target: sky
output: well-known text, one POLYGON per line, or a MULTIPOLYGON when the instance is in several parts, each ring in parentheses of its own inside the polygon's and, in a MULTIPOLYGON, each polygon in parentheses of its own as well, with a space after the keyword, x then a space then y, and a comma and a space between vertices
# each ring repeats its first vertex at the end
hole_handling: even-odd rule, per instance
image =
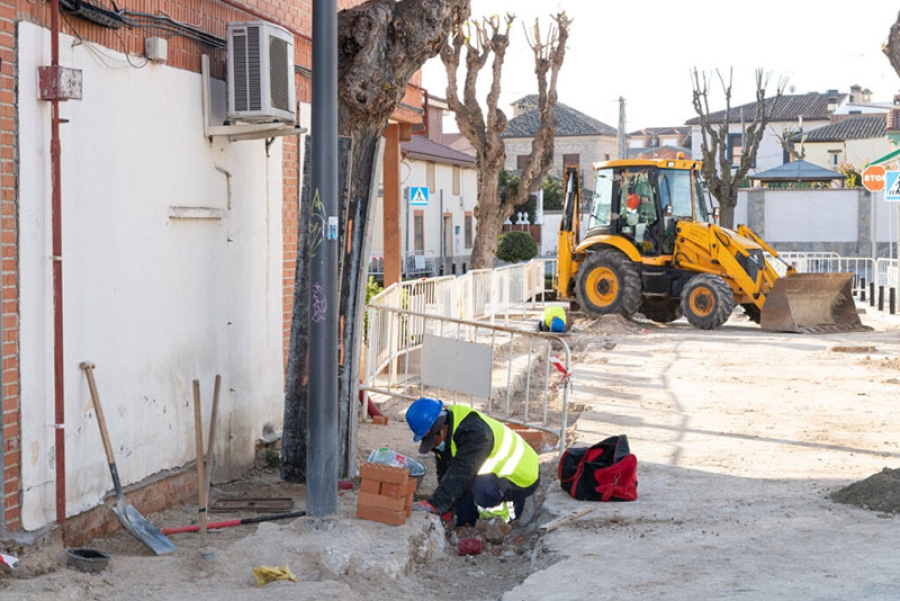
MULTIPOLYGON (((846 93, 854 83, 873 91, 872 101, 889 103, 900 90, 900 79, 880 49, 900 11, 900 4, 893 0, 869 0, 851 5, 774 0, 761 0, 740 4, 709 0, 681 2, 654 0, 611 2, 596 0, 472 0, 472 18, 512 12, 516 15, 502 78, 501 108, 512 117, 511 102, 537 91, 532 55, 523 29, 539 18, 545 33, 553 15, 563 9, 572 20, 566 54, 557 89, 559 101, 613 127, 619 126, 619 98, 625 98, 626 130, 681 125, 696 115, 692 106, 692 69, 711 74, 717 69, 727 78, 732 70, 732 107, 754 101, 756 68, 770 74, 767 96, 773 95, 780 78, 787 78, 785 93, 825 92, 834 89, 846 93)), ((423 70, 423 84, 434 96, 446 97, 446 74, 438 56, 428 61, 423 70)), ((710 87, 710 109, 724 109, 724 96, 717 78, 710 87)), ((486 65, 479 79, 479 99, 485 99, 490 73, 486 65)))

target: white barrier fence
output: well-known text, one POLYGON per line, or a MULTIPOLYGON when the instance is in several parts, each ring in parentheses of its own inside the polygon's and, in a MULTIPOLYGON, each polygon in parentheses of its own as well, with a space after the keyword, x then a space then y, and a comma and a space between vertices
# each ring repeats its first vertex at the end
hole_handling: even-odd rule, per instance
MULTIPOLYGON (((561 386, 562 409, 551 411, 547 394, 538 399, 532 395, 532 377, 543 368, 545 376, 535 383, 534 390, 546 392, 553 386, 549 367, 557 353, 565 356, 560 358, 564 371, 570 369, 568 347, 562 339, 533 331, 533 324, 510 326, 511 317, 518 319, 544 299, 546 277, 556 261, 550 259, 537 259, 530 262, 493 269, 471 271, 459 277, 447 276, 403 282, 387 288, 371 300, 366 311, 365 365, 362 389, 412 400, 426 393, 440 395, 443 391, 432 391, 422 377, 422 349, 427 334, 489 344, 493 355, 492 378, 507 382, 506 386, 498 386, 482 400, 469 399, 470 404, 483 403, 479 408, 495 412, 495 416, 511 421, 521 418, 540 429, 557 433, 564 446, 568 386, 561 386), (525 393, 514 392, 513 376, 525 378, 525 393), (535 404, 542 405, 542 418, 534 423, 529 408, 535 404), (498 404, 495 393, 506 395, 506 402, 498 404), (498 360, 498 351, 509 354, 505 362, 498 360)), ((853 274, 853 294, 863 299, 868 292, 870 304, 875 305, 875 293, 898 288, 897 259, 850 258, 823 252, 784 252, 778 256, 804 273, 849 272, 853 274)))
POLYGON ((894 289, 896 295, 900 278, 897 259, 881 259, 842 257, 835 253, 819 252, 804 253, 800 252, 785 252, 778 255, 789 264, 791 264, 800 272, 811 273, 848 272, 854 274, 852 286, 854 295, 864 297, 868 293, 870 302, 874 301, 874 292, 884 294, 884 290, 894 289))
MULTIPOLYGON (((365 359, 362 386, 365 391, 413 400, 419 396, 431 396, 454 402, 462 401, 506 422, 521 424, 553 434, 552 445, 562 452, 566 443, 569 379, 570 359, 568 346, 560 336, 536 332, 536 320, 520 321, 530 307, 534 309, 544 293, 546 262, 541 259, 496 269, 472 271, 460 277, 447 276, 392 285, 371 300, 366 309, 365 359), (468 381, 456 386, 444 379, 439 387, 429 380, 428 344, 435 345, 435 338, 481 345, 489 350, 490 364, 477 367, 487 369, 490 384, 481 395, 459 393, 468 381)), ((442 367, 449 372, 456 366, 448 363, 442 367)), ((461 374, 458 379, 465 380, 468 374, 461 374)))

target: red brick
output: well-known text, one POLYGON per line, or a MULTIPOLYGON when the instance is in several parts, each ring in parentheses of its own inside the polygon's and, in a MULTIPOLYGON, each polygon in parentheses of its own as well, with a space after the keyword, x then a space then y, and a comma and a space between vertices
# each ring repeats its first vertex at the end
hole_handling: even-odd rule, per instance
POLYGON ((407 495, 407 484, 383 483, 381 489, 381 494, 387 496, 394 498, 405 498, 407 495))
POLYGON ((409 469, 367 462, 360 466, 360 475, 361 479, 367 479, 376 480, 385 483, 392 483, 400 485, 405 485, 409 477, 409 469))
POLYGON ((373 424, 380 425, 388 425, 389 421, 387 416, 382 416, 384 415, 379 416, 377 415, 372 417, 372 420, 373 424))
POLYGON ((372 507, 364 505, 357 505, 357 518, 379 522, 392 525, 404 525, 407 517, 406 511, 394 511, 372 507))
POLYGON ((363 479, 360 483, 360 487, 359 489, 360 493, 379 494, 381 493, 381 482, 375 480, 367 479, 363 479))
POLYGON ((364 493, 360 492, 358 496, 358 505, 364 505, 369 507, 394 511, 405 511, 407 502, 405 498, 395 498, 377 494, 364 493))

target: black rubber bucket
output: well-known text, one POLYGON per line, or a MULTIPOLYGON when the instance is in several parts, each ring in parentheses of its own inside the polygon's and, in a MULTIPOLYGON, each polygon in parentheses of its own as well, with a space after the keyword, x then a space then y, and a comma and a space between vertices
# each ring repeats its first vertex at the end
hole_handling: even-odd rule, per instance
POLYGON ((66 548, 67 561, 67 565, 75 568, 83 572, 95 573, 104 570, 107 566, 110 559, 110 555, 97 549, 86 547, 80 547, 76 548, 66 548))

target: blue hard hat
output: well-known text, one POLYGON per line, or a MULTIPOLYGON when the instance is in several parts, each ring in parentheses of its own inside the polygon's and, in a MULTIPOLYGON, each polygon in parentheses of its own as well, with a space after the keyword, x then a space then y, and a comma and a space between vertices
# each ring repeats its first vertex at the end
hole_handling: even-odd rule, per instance
POLYGON ((550 327, 550 332, 565 332, 565 324, 563 320, 558 317, 554 317, 551 322, 550 327))
POLYGON ((436 420, 441 413, 443 406, 442 402, 438 400, 425 397, 421 397, 412 403, 406 412, 405 418, 410 428, 414 434, 414 442, 418 442, 429 433, 436 420))

